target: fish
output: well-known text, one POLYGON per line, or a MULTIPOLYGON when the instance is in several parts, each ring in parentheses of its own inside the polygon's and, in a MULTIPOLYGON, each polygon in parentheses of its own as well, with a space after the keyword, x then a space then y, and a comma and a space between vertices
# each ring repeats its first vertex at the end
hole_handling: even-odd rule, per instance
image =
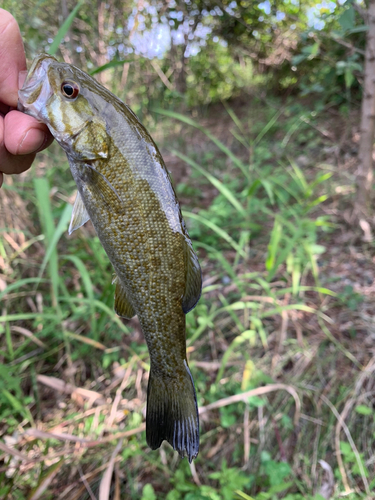
POLYGON ((19 92, 18 109, 44 123, 65 152, 78 190, 69 227, 70 234, 90 219, 115 272, 115 288, 114 309, 120 317, 129 319, 137 315, 147 344, 150 357, 150 369, 147 392, 146 439, 149 447, 154 451, 165 440, 191 463, 199 452, 199 420, 196 394, 193 380, 186 357, 186 326, 185 315, 195 307, 201 295, 202 285, 202 272, 185 225, 177 198, 160 152, 150 135, 134 113, 126 104, 82 70, 72 65, 59 62, 51 55, 41 54, 34 59, 23 86, 19 92))

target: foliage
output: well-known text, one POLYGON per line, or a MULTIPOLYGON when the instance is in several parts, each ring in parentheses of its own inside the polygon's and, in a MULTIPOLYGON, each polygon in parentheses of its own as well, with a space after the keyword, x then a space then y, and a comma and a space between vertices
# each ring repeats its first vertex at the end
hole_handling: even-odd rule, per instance
POLYGON ((372 359, 367 345, 371 329, 363 333, 364 313, 358 322, 356 312, 368 302, 352 285, 345 285, 339 271, 330 281, 320 269, 331 259, 339 224, 337 198, 342 177, 324 155, 328 140, 321 130, 326 126, 328 101, 339 95, 337 102, 351 104, 361 72, 361 53, 351 47, 363 45, 364 27, 351 2, 337 4, 333 12, 319 12, 322 29, 309 26, 309 9, 317 7, 316 1, 232 2, 171 2, 156 11, 154 3, 110 2, 93 4, 70 2, 28 2, 23 5, 6 0, 5 7, 13 11, 20 23, 29 57, 42 50, 54 52, 61 37, 58 54, 88 70, 128 102, 142 117, 168 157, 185 175, 177 186, 189 232, 199 253, 205 280, 201 301, 187 317, 188 354, 197 389, 199 407, 215 405, 201 416, 201 451, 193 466, 175 456, 168 445, 153 453, 146 447, 143 423, 149 366, 148 354, 136 320, 124 323, 113 312, 112 268, 90 224, 70 236, 66 235, 74 186, 65 157, 55 145, 40 155, 31 172, 19 180, 6 182, 1 194, 5 217, 0 240, 0 395, 1 445, 0 496, 6 498, 98 498, 110 464, 113 469, 113 496, 143 500, 256 499, 322 500, 317 485, 324 482, 316 465, 322 456, 333 467, 337 497, 364 498, 375 486, 372 478, 374 431, 372 359), (134 42, 162 23, 184 37, 153 57, 134 42), (320 92, 322 99, 310 106, 292 96, 264 95, 265 87, 277 92, 298 85, 304 95, 320 92), (291 42, 278 59, 274 47, 288 35, 291 42), (63 6, 77 17, 64 25, 63 6), (345 421, 345 434, 339 430, 339 447, 335 435, 342 417, 345 421), (347 330, 338 328, 344 315, 347 330), (222 99, 223 107, 207 106, 222 99))

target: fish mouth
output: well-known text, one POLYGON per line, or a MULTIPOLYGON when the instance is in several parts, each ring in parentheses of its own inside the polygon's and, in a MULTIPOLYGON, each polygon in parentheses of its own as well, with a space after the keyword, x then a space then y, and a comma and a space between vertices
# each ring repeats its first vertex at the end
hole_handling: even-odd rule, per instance
POLYGON ((23 86, 18 93, 19 100, 18 101, 17 110, 28 114, 43 122, 42 109, 53 92, 48 80, 48 69, 52 62, 56 62, 56 59, 46 54, 41 54, 33 61, 23 86))

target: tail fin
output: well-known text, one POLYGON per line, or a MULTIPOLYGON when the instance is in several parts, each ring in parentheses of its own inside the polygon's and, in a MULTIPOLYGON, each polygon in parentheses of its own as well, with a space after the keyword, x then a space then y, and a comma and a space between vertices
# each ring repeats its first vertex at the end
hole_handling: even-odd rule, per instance
POLYGON ((151 449, 155 449, 159 448, 163 440, 167 440, 174 449, 178 451, 181 457, 187 456, 190 463, 197 456, 199 448, 199 423, 198 410, 193 380, 186 361, 184 361, 186 370, 181 378, 166 378, 155 374, 151 368, 148 386, 147 408, 146 421, 146 436, 147 442, 151 449))

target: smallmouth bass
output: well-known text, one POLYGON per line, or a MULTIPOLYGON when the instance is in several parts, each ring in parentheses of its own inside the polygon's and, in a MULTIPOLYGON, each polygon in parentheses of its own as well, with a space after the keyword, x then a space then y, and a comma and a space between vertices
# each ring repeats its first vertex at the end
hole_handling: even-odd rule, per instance
POLYGON ((199 420, 194 383, 186 360, 185 314, 195 307, 200 297, 202 282, 200 266, 185 226, 177 199, 158 148, 130 108, 86 73, 71 65, 59 62, 53 57, 43 54, 34 59, 23 87, 19 92, 18 109, 46 124, 54 137, 66 153, 78 191, 73 210, 69 234, 90 219, 116 273, 115 310, 120 317, 130 318, 137 314, 148 346, 151 364, 147 395, 146 438, 151 449, 157 449, 165 439, 183 456, 187 456, 190 463, 197 455, 199 447, 199 420))

